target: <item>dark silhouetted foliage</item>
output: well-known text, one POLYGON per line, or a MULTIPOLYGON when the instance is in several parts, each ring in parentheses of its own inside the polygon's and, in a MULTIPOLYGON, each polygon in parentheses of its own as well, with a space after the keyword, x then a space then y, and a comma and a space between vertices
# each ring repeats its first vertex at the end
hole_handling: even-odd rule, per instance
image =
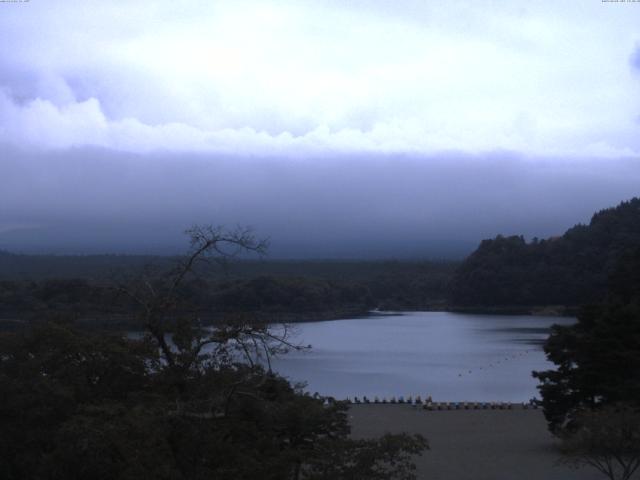
MULTIPOLYGON (((265 246, 246 230, 227 231, 217 228, 196 226, 188 231, 191 242, 190 252, 165 270, 143 272, 112 289, 129 298, 144 336, 134 338, 81 331, 59 322, 46 322, 0 335, 0 478, 9 480, 36 479, 153 479, 182 480, 215 479, 330 480, 386 479, 409 480, 415 478, 412 456, 421 453, 428 445, 420 435, 388 435, 372 440, 350 440, 346 403, 312 397, 262 366, 274 354, 298 347, 287 340, 287 330, 276 332, 267 324, 253 322, 250 317, 235 316, 206 329, 191 312, 184 311, 189 301, 188 279, 208 255, 227 258, 229 249, 262 253, 265 246)), ((62 304, 84 301, 91 289, 83 281, 52 281, 35 290, 44 303, 63 297, 62 304)))
POLYGON ((640 246, 640 199, 634 198, 615 207, 598 212, 593 217, 589 225, 578 225, 570 229, 561 237, 526 242, 522 236, 502 237, 482 241, 478 249, 467 258, 458 269, 451 283, 451 300, 455 306, 522 306, 563 305, 576 306, 604 300, 607 290, 607 279, 624 254, 640 246))
POLYGON ((640 283, 637 273, 640 269, 640 249, 621 254, 618 266, 611 275, 611 288, 606 302, 600 305, 584 307, 578 317, 578 322, 571 326, 553 326, 551 335, 544 346, 548 359, 556 365, 556 369, 533 373, 541 382, 540 389, 545 415, 552 431, 571 430, 575 425, 576 415, 580 412, 614 404, 623 403, 640 407, 640 302, 640 283))
MULTIPOLYGON (((250 313, 267 321, 284 318, 288 321, 323 320, 361 315, 376 307, 384 309, 421 309, 442 306, 446 303, 447 285, 454 268, 452 263, 409 262, 256 262, 242 261, 233 263, 228 275, 221 274, 220 269, 211 269, 199 264, 198 276, 186 279, 181 283, 179 301, 184 311, 196 312, 207 324, 227 313, 250 313)), ((62 266, 60 277, 34 275, 35 280, 28 280, 17 274, 13 279, 4 269, 0 286, 0 329, 10 328, 15 320, 54 318, 76 319, 87 326, 116 329, 135 328, 132 320, 135 304, 131 298, 113 289, 113 278, 130 277, 124 273, 145 271, 151 267, 124 268, 123 257, 89 257, 83 259, 90 267, 94 259, 100 259, 99 266, 103 259, 114 258, 112 278, 93 279, 86 276, 66 277, 63 270, 83 261, 72 257, 38 257, 14 256, 21 258, 20 262, 46 263, 50 260, 62 266)), ((175 256, 159 259, 154 271, 161 267, 170 268, 176 261, 175 256)), ((141 259, 132 256, 130 267, 141 259)), ((76 273, 83 273, 83 266, 76 273)))
POLYGON ((158 351, 146 341, 81 332, 62 324, 44 324, 32 330, 0 336, 0 477, 4 479, 187 479, 210 478, 222 479, 289 478, 322 479, 413 478, 410 456, 421 452, 426 444, 422 438, 405 435, 389 436, 370 441, 350 440, 345 403, 331 403, 300 393, 285 380, 256 367, 223 362, 213 357, 182 372, 180 391, 176 389, 175 370, 166 368, 159 360, 158 351), (386 461, 393 461, 397 472, 390 471, 386 461))

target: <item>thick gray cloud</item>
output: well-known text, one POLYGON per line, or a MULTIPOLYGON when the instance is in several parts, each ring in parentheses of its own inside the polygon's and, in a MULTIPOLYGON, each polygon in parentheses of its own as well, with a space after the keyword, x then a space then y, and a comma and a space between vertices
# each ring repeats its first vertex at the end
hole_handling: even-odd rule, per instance
POLYGON ((473 153, 504 149, 545 156, 626 156, 640 153, 640 137, 635 119, 640 108, 640 85, 628 69, 628 56, 637 38, 636 18, 618 5, 590 2, 577 8, 572 2, 489 1, 410 2, 262 1, 240 0, 229 2, 142 0, 128 4, 90 0, 80 3, 50 1, 0 5, 0 142, 46 149, 92 146, 137 152, 161 150, 287 155, 338 152, 435 153, 453 149, 473 153))
POLYGON ((556 158, 532 159, 504 152, 479 156, 452 153, 436 157, 413 155, 337 155, 303 159, 198 155, 140 155, 92 149, 79 149, 54 155, 14 150, 4 159, 0 188, 0 248, 24 251, 87 252, 177 252, 185 245, 181 232, 193 223, 252 225, 260 235, 271 237, 273 257, 447 257, 464 255, 481 240, 499 233, 542 237, 560 234, 577 222, 587 222, 593 212, 639 193, 640 163, 633 159, 564 161, 556 158))

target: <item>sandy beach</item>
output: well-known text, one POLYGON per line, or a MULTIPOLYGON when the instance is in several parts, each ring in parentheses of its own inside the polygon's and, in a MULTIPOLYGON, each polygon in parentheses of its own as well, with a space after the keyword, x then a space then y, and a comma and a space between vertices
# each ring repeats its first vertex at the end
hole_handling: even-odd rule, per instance
POLYGON ((555 450, 555 441, 546 428, 546 424, 541 410, 475 410, 427 411, 417 407, 407 405, 353 404, 349 412, 353 437, 366 438, 387 433, 420 433, 428 439, 431 448, 416 460, 419 479, 442 480, 593 480, 603 479, 602 475, 592 468, 576 470, 557 463, 560 454, 555 450))

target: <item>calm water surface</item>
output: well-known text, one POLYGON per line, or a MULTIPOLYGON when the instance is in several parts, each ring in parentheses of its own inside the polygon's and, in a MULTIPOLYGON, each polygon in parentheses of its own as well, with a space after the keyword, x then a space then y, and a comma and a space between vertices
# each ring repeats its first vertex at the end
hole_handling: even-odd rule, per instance
POLYGON ((535 396, 539 397, 531 371, 553 368, 545 359, 541 344, 548 335, 548 329, 553 323, 566 324, 575 323, 573 318, 559 317, 471 315, 442 312, 407 312, 400 314, 376 314, 366 318, 295 324, 295 339, 300 344, 312 344, 312 350, 303 352, 292 352, 275 360, 274 368, 292 381, 306 381, 308 391, 341 398, 366 395, 371 398, 386 396, 431 395, 435 401, 526 401, 535 396))

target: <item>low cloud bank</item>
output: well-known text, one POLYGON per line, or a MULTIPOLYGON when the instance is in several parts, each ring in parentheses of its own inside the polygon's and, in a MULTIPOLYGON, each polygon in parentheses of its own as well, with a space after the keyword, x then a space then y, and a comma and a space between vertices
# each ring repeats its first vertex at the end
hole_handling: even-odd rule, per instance
POLYGON ((430 258, 459 257, 471 251, 480 240, 501 233, 543 237, 560 234, 577 222, 588 222, 592 213, 640 193, 640 161, 631 158, 567 160, 555 158, 530 158, 503 151, 482 155, 449 153, 436 156, 367 154, 354 155, 338 154, 301 158, 260 157, 247 155, 175 154, 136 154, 86 148, 48 153, 4 147, 5 154, 0 169, 0 248, 26 252, 86 253, 106 252, 169 253, 181 251, 186 244, 181 232, 193 223, 253 226, 259 235, 272 238, 272 257, 306 258, 430 258))

